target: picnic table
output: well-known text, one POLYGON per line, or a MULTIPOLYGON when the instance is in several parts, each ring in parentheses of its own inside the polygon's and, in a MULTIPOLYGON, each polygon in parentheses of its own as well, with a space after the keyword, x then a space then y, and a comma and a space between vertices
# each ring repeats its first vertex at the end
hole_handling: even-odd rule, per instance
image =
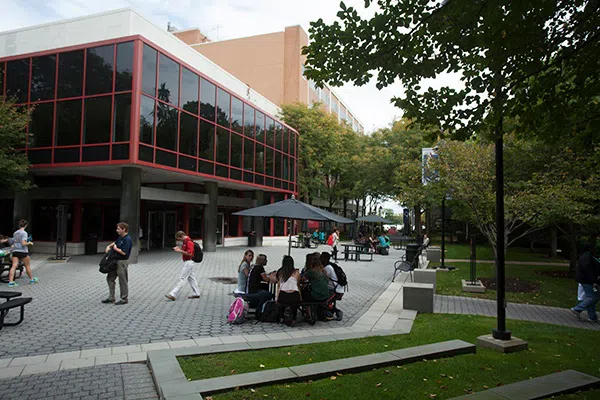
POLYGON ((390 236, 390 242, 392 243, 392 247, 397 250, 402 250, 406 249, 406 244, 415 242, 415 238, 404 236, 390 236))
POLYGON ((344 248, 343 252, 344 256, 344 261, 348 261, 348 260, 357 262, 358 261, 373 261, 373 253, 365 252, 365 246, 361 244, 340 244, 344 248), (369 259, 361 259, 361 255, 369 256, 369 259))

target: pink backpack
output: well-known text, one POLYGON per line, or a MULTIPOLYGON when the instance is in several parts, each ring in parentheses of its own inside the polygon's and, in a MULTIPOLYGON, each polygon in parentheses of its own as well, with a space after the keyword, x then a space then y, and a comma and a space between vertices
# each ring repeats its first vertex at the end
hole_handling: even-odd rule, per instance
POLYGON ((240 324, 244 322, 246 318, 248 311, 249 307, 248 303, 243 300, 244 299, 237 297, 231 305, 229 311, 228 318, 228 323, 233 324, 240 324))

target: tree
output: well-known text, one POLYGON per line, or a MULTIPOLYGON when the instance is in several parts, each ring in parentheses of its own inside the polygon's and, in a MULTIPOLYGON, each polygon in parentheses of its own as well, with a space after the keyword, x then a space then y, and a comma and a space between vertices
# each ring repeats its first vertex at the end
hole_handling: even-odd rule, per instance
POLYGON ((0 152, 0 185, 15 190, 29 189, 30 185, 29 181, 25 179, 29 166, 29 162, 24 152, 20 151, 26 144, 26 136, 25 132, 30 120, 32 109, 17 107, 10 100, 0 96, 0 143, 1 141, 0 152))

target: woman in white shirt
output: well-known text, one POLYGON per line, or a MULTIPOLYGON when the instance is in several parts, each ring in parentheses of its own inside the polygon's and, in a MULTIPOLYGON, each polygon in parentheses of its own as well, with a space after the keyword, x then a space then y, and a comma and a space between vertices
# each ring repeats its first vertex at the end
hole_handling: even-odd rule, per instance
POLYGON ((290 256, 283 256, 282 267, 277 271, 278 287, 276 300, 280 307, 280 311, 288 307, 291 313, 291 318, 284 318, 284 323, 291 326, 295 324, 298 307, 302 300, 298 285, 298 281, 300 277, 299 271, 294 266, 294 259, 290 256))
POLYGON ((238 268, 238 287, 234 291, 234 295, 239 296, 246 294, 246 289, 247 281, 250 269, 254 256, 253 250, 248 249, 244 254, 244 256, 238 268))

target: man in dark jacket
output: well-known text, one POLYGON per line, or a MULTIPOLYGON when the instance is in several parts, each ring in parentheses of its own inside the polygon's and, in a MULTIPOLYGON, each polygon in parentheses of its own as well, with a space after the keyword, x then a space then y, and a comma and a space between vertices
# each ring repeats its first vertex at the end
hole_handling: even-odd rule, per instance
POLYGON ((598 285, 600 282, 600 262, 591 254, 591 245, 585 243, 584 247, 584 251, 581 255, 578 260, 576 272, 576 281, 582 285, 585 293, 585 298, 576 306, 570 309, 579 319, 581 311, 587 311, 588 315, 588 320, 591 322, 597 322, 598 320, 596 309, 596 305, 600 299, 598 293, 598 285))

